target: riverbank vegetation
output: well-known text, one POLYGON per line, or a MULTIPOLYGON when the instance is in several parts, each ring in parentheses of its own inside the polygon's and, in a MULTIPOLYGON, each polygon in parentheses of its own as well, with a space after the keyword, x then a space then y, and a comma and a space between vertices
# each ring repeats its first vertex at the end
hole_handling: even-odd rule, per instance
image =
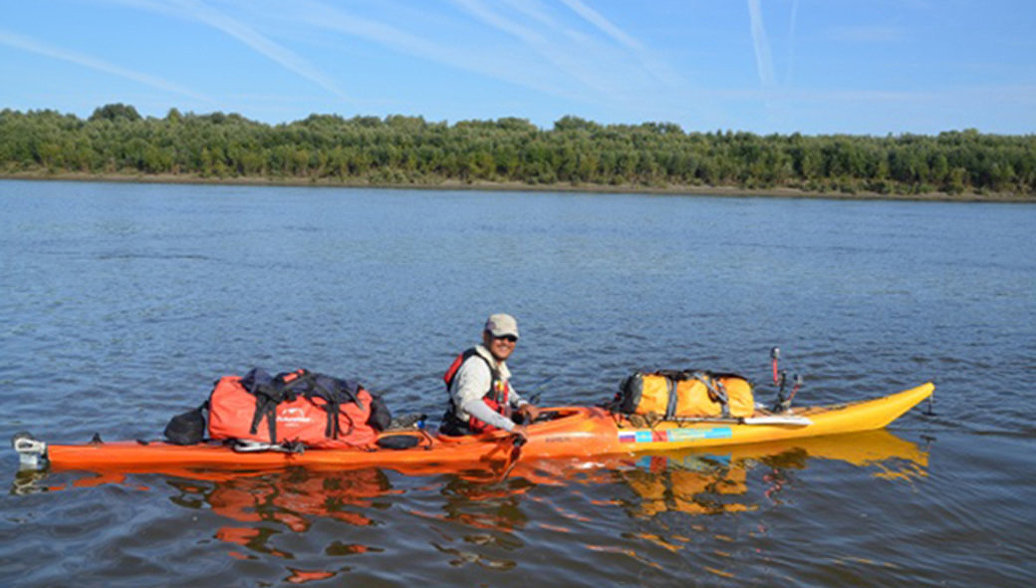
POLYGON ((982 134, 975 130, 947 131, 936 136, 760 135, 744 132, 686 132, 676 124, 602 125, 569 115, 557 121, 551 129, 540 129, 523 119, 503 118, 493 121, 429 122, 420 117, 394 115, 389 117, 317 115, 286 124, 270 125, 230 113, 184 114, 173 108, 164 118, 142 117, 132 105, 112 104, 97 108, 87 120, 50 110, 0 111, 0 174, 18 177, 102 176, 153 177, 210 181, 242 180, 304 182, 352 185, 404 185, 479 184, 673 190, 720 188, 761 191, 787 189, 818 193, 870 194, 894 196, 928 194, 998 194, 1030 200, 1036 193, 1036 135, 1013 136, 982 134))

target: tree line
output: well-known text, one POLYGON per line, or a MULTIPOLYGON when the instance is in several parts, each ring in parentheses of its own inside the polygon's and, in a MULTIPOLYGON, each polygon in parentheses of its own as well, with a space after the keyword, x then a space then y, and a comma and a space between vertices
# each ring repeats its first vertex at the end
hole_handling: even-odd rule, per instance
POLYGON ((234 113, 185 114, 174 108, 164 118, 142 117, 132 105, 110 104, 97 108, 87 120, 50 110, 0 111, 0 174, 88 174, 171 175, 189 178, 299 180, 384 185, 435 185, 445 181, 522 183, 532 185, 557 185, 675 188, 704 186, 752 189, 790 188, 829 193, 921 194, 931 192, 1036 194, 1036 135, 990 135, 973 130, 947 131, 934 136, 908 134, 882 137, 851 135, 761 135, 745 132, 686 132, 677 124, 649 122, 637 125, 603 125, 569 115, 555 122, 552 129, 542 129, 521 118, 502 118, 492 121, 429 122, 418 116, 352 117, 314 114, 303 120, 274 125, 253 121, 234 113))

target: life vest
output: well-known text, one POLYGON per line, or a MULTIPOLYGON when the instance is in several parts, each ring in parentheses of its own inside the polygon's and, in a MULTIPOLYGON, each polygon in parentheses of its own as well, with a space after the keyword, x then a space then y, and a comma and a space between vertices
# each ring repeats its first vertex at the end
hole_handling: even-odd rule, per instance
POLYGON ((378 430, 386 428, 391 416, 382 402, 357 383, 301 370, 272 377, 262 369, 255 368, 243 377, 227 376, 218 380, 209 398, 209 438, 214 439, 234 439, 272 443, 300 443, 311 448, 341 448, 353 446, 368 446, 376 440, 378 430))
MULTIPOLYGON (((491 382, 489 389, 482 397, 482 401, 493 410, 506 417, 510 417, 510 404, 509 400, 510 386, 506 380, 501 379, 499 371, 482 355, 474 347, 466 350, 457 356, 445 373, 443 377, 448 395, 456 374, 465 361, 471 357, 477 357, 485 363, 490 370, 491 382)), ((496 428, 470 415, 466 421, 461 420, 457 415, 459 407, 455 406, 452 394, 450 394, 450 408, 443 420, 449 422, 450 418, 460 422, 469 429, 471 433, 482 433, 496 428)))

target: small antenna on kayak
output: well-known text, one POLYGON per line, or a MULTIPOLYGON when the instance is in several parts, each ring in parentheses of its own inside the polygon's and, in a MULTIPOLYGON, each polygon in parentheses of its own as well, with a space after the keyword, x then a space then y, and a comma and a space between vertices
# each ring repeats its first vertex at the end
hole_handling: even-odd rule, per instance
POLYGON ((777 397, 772 408, 773 412, 786 412, 790 409, 791 403, 797 393, 803 384, 803 377, 798 374, 794 374, 792 378, 792 389, 790 394, 786 395, 788 380, 788 371, 779 369, 780 348, 776 347, 772 347, 770 352, 772 367, 773 384, 778 388, 777 397))
POLYGON ((772 368, 773 382, 775 386, 778 384, 778 362, 780 353, 780 349, 777 347, 772 347, 770 354, 772 362, 772 368))

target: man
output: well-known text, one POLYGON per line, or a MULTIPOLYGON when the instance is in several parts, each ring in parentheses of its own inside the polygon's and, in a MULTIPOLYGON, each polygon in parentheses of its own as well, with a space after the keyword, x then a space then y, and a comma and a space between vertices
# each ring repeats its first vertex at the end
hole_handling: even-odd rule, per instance
POLYGON ((519 396, 510 386, 510 374, 506 361, 514 351, 519 336, 517 322, 510 314, 492 314, 486 322, 482 335, 482 343, 462 353, 456 358, 444 377, 450 397, 450 405, 444 416, 440 431, 448 435, 466 435, 501 429, 527 436, 526 425, 517 425, 511 417, 513 409, 517 409, 527 423, 536 418, 539 410, 519 396))

